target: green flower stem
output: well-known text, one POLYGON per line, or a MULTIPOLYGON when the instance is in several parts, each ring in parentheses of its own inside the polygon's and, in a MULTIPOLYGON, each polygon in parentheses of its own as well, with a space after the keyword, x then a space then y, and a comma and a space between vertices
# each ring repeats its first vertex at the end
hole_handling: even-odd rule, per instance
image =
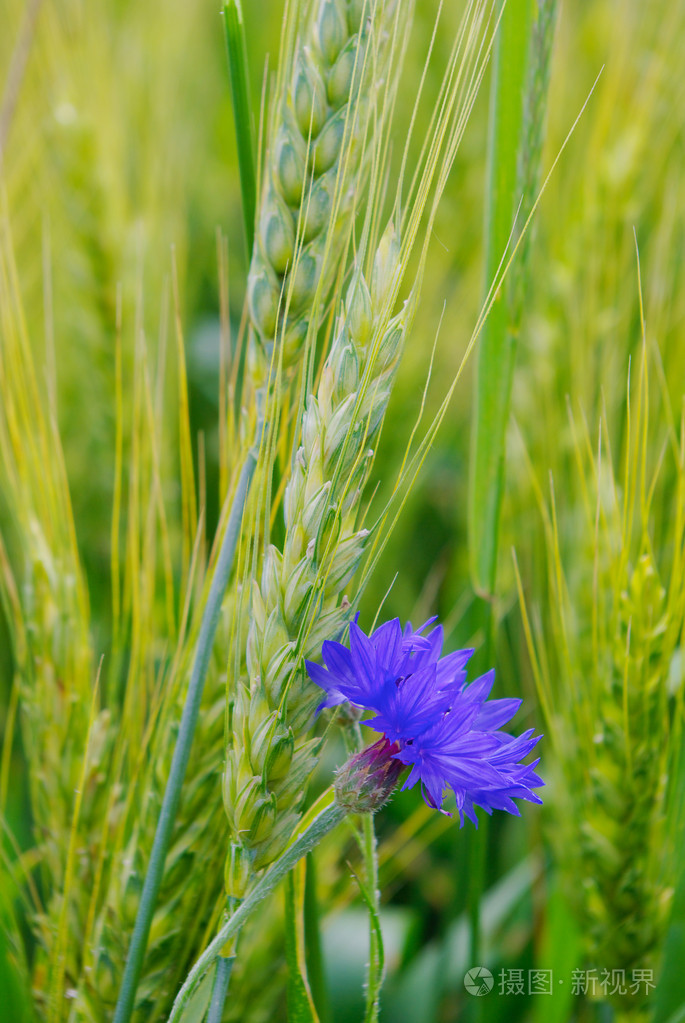
POLYGON ((227 957, 219 956, 217 960, 217 967, 210 1006, 207 1018, 207 1023, 221 1023, 226 996, 235 957, 227 957))
MULTIPOLYGON (((378 924, 380 919, 380 909, 378 883, 378 863, 377 844, 373 814, 363 814, 360 850, 363 856, 370 915, 369 928, 369 959, 367 972, 365 1021, 372 1021, 377 1019, 384 968, 384 956, 378 924)), ((364 748, 365 744, 360 723, 354 725, 354 747, 358 753, 364 748)))
POLYGON ((302 834, 282 855, 255 886, 238 908, 224 923, 217 935, 202 954, 190 971, 175 1000, 168 1022, 172 1023, 179 1020, 198 982, 220 954, 227 941, 237 933, 259 903, 267 897, 294 866, 343 820, 346 812, 335 803, 322 811, 302 834))
POLYGON ((219 620, 222 600, 229 578, 247 496, 256 464, 262 429, 260 424, 257 429, 256 443, 248 453, 241 472, 202 618, 193 666, 165 792, 115 1012, 113 1023, 128 1023, 132 1015, 153 916, 187 767, 213 644, 219 620))
POLYGON ((364 859, 367 883, 372 913, 369 932, 370 948, 366 992, 366 1020, 375 1022, 378 1017, 381 989, 383 981, 383 951, 380 946, 379 932, 375 924, 380 918, 380 911, 378 881, 378 866, 377 843, 373 815, 368 813, 363 815, 362 823, 364 846, 364 859))

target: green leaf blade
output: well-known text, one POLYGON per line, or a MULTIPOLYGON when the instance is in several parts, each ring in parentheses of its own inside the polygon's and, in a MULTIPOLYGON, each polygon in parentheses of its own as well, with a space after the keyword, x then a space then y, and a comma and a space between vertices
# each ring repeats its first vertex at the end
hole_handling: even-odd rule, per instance
MULTIPOLYGON (((509 327, 509 309, 506 289, 501 287, 485 324, 478 353, 470 474, 468 520, 471 575, 476 592, 484 596, 492 596, 495 585, 500 511, 504 473, 506 424, 508 420, 516 341, 509 327)), ((516 209, 519 147, 521 142, 532 15, 532 0, 508 0, 502 16, 495 47, 490 106, 488 188, 486 204, 486 249, 485 272, 486 290, 496 277, 504 254, 509 246, 516 209)))
POLYGON ((223 10, 237 148, 244 224, 248 263, 253 249, 256 206, 256 182, 254 133, 249 83, 247 51, 244 22, 239 0, 230 0, 224 6, 223 10))

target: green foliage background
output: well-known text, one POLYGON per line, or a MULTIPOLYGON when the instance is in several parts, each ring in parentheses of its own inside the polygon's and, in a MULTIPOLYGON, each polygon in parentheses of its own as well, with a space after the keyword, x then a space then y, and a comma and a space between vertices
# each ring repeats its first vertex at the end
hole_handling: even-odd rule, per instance
MULTIPOLYGON (((173 245, 186 343, 192 434, 204 433, 209 537, 218 516, 217 378, 219 365, 219 305, 216 230, 228 237, 231 319, 240 321, 246 274, 239 185, 222 28, 216 4, 169 1, 163 6, 117 0, 96 4, 61 0, 38 9, 34 38, 5 148, 1 202, 9 211, 29 331, 39 362, 55 359, 58 413, 81 556, 88 580, 95 633, 106 637, 110 609, 109 561, 115 449, 114 353, 120 288, 125 360, 131 361, 137 328, 154 351, 168 299, 173 245), (46 266, 51 315, 46 316, 46 266)), ((656 569, 666 578, 674 546, 669 531, 677 498, 679 426, 685 376, 685 134, 682 114, 685 98, 685 7, 677 0, 570 0, 561 6, 553 54, 543 172, 548 169, 602 67, 599 82, 540 203, 532 228, 529 276, 514 379, 495 607, 497 694, 525 698, 519 726, 543 725, 522 621, 511 550, 515 548, 527 604, 554 674, 561 675, 550 631, 550 553, 543 512, 552 475, 559 526, 558 549, 577 616, 592 586, 593 538, 584 525, 570 408, 595 450, 599 420, 611 445, 616 477, 629 439, 626 421, 629 360, 635 381, 643 346, 636 250, 641 264, 651 407, 645 454, 654 473, 664 444, 667 451, 648 520, 656 569)), ((595 1001, 570 996, 570 972, 586 965, 567 869, 581 871, 549 837, 559 814, 564 775, 551 765, 583 754, 545 741, 540 749, 550 777, 545 809, 527 808, 522 819, 496 819, 486 834, 482 962, 493 970, 550 968, 567 983, 551 997, 518 995, 469 1000, 461 981, 470 961, 467 923, 469 880, 478 848, 474 834, 417 807, 416 792, 398 795, 379 821, 387 967, 383 1018, 394 1023, 444 1023, 463 1017, 489 1021, 600 1019, 595 1001)), ((427 415, 434 413, 459 365, 483 301, 488 80, 481 91, 438 216, 416 324, 399 372, 376 460, 380 502, 390 490, 418 409, 435 338, 435 357, 427 394, 427 415)), ((439 614, 450 646, 486 643, 486 619, 469 577, 467 494, 475 361, 471 359, 434 445, 363 600, 362 622, 369 624, 392 582, 383 613, 418 622, 439 614)), ((339 1023, 360 1019, 367 924, 362 908, 334 905, 322 924, 328 1020, 339 1023)), ((278 48, 281 3, 244 4, 253 97, 261 96, 264 62, 273 69, 278 48)), ((674 906, 655 1010, 660 1022, 678 1019, 685 995, 676 965, 685 919, 681 889, 674 906)), ((278 935, 253 954, 250 977, 236 980, 257 995, 249 1019, 267 1018, 271 988, 284 978, 284 951, 278 935)), ((13 747, 7 818, 21 847, 29 844, 28 799, 21 745, 13 747)), ((434 3, 420 4, 398 105, 410 105, 434 19, 434 3)), ((4 0, 0 82, 5 81, 26 9, 21 0, 4 0)), ((13 666, 7 623, 0 617, 0 721, 6 714, 13 666)), ((24 1019, 7 949, 0 963, 0 985, 12 1000, 8 1020, 24 1019)), ((445 55, 459 12, 448 5, 434 63, 445 55)), ((12 557, 17 527, 0 495, 0 528, 12 557)), ((680 634, 670 666, 673 692, 682 689, 680 634)), ((583 821, 565 820, 571 843, 583 821)), ((438 90, 429 73, 426 110, 438 90)), ((240 1001, 229 1018, 248 1018, 240 1001)), ((0 889, 0 912, 13 895, 0 889)), ((664 942, 654 960, 659 977, 664 942)), ((162 456, 175 466, 177 451, 162 456)))

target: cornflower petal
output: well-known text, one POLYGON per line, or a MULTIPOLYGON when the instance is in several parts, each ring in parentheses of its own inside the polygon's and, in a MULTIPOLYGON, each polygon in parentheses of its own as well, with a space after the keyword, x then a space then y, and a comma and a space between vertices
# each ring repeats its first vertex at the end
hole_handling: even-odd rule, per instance
POLYGON ((319 705, 318 710, 337 705, 345 701, 348 697, 341 690, 338 685, 335 676, 319 665, 313 662, 306 660, 305 665, 310 678, 326 692, 326 699, 319 705))
POLYGON ((482 730, 494 730, 499 729, 515 715, 522 703, 521 699, 511 698, 504 698, 490 701, 482 706, 476 719, 475 726, 482 730))
POLYGON ((436 681, 439 688, 443 689, 447 687, 461 689, 466 678, 465 665, 473 654, 473 649, 465 649, 456 651, 441 658, 436 665, 436 681))
POLYGON ((392 665, 402 656, 403 648, 402 644, 403 638, 399 619, 393 619, 383 624, 371 634, 370 639, 376 651, 377 663, 388 667, 392 665))
POLYGON ((530 729, 515 738, 501 729, 518 711, 522 701, 511 698, 488 700, 494 683, 495 673, 491 670, 467 685, 465 667, 473 652, 469 648, 441 656, 444 639, 442 626, 437 626, 427 635, 420 635, 436 621, 432 618, 415 631, 409 622, 403 629, 398 618, 381 624, 369 637, 360 629, 356 618, 350 625, 349 648, 333 641, 324 642, 322 653, 327 668, 306 661, 311 679, 327 693, 322 706, 332 706, 345 700, 375 713, 362 723, 383 734, 384 754, 410 769, 402 788, 412 788, 419 783, 426 803, 444 813, 443 802, 448 789, 453 791, 462 827, 466 817, 477 826, 476 806, 490 814, 496 809, 520 816, 515 798, 538 803, 542 802, 533 790, 545 784, 534 770, 540 760, 527 764, 521 763, 541 739, 530 729))
POLYGON ((358 681, 360 690, 366 689, 372 691, 376 678, 376 654, 373 646, 369 639, 353 621, 350 625, 350 650, 352 658, 352 664, 358 681))
POLYGON ((429 666, 398 681, 391 678, 386 680, 375 705, 378 714, 364 723, 385 734, 391 742, 415 738, 434 725, 435 720, 448 710, 449 696, 437 690, 435 684, 435 665, 429 666))
POLYGON ((464 688, 461 693, 461 698, 465 703, 472 704, 482 704, 489 694, 494 683, 495 675, 494 669, 476 679, 464 688))

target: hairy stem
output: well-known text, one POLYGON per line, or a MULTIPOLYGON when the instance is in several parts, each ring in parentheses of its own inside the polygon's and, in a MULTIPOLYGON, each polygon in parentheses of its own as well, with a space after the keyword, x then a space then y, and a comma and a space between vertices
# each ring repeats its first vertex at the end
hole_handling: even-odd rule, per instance
POLYGON ((179 1020, 198 982, 217 957, 228 940, 236 935, 258 904, 271 893, 288 872, 331 831, 341 822, 346 812, 335 803, 322 811, 253 888, 235 912, 223 925, 217 935, 202 954, 190 971, 174 1002, 168 1023, 179 1020))
MULTIPOLYGON (((372 917, 369 923, 369 938, 370 942, 368 970, 366 990, 366 1021, 377 1021, 380 1001, 380 992, 383 981, 383 960, 378 931, 372 917)), ((373 911, 378 916, 380 907, 378 883, 378 867, 377 844, 373 816, 372 814, 365 814, 362 821, 363 833, 363 851, 367 885, 373 911)))

